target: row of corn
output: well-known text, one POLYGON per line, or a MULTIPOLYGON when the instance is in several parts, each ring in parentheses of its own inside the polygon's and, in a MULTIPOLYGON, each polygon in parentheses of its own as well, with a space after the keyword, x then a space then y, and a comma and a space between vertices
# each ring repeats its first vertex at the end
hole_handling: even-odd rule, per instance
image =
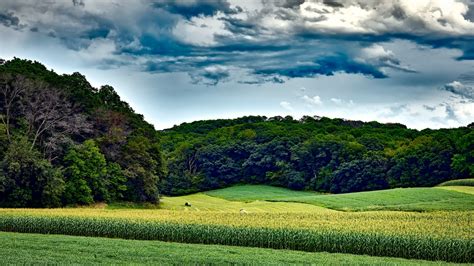
POLYGON ((321 251, 407 258, 412 259, 438 260, 453 262, 474 262, 474 240, 469 238, 434 238, 427 235, 402 235, 386 234, 378 232, 362 232, 335 230, 313 230, 302 228, 282 228, 238 226, 211 224, 203 224, 181 223, 151 220, 134 220, 128 219, 96 217, 15 215, 7 214, 0 216, 0 231, 31 233, 75 235, 146 240, 157 240, 174 242, 212 244, 296 250, 316 252, 321 251))

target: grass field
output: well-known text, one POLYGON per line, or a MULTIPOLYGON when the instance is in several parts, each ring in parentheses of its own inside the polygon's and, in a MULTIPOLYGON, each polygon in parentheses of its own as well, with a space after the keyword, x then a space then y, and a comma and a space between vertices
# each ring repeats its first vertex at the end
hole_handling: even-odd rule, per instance
POLYGON ((179 197, 163 197, 160 208, 140 209, 135 206, 122 204, 92 208, 38 209, 0 209, 0 231, 73 235, 85 236, 168 241, 184 243, 194 243, 296 250, 318 252, 325 251, 332 252, 459 262, 474 262, 474 231, 473 216, 474 195, 471 187, 453 186, 401 189, 333 195, 326 195, 308 192, 298 192, 276 187, 246 185, 179 197), (191 203, 192 207, 184 207, 185 202, 191 203), (240 209, 245 209, 245 214, 239 213, 240 209), (413 210, 422 212, 409 212, 413 210))
POLYGON ((250 199, 285 202, 297 202, 310 204, 337 210, 352 211, 387 210, 412 211, 462 210, 474 211, 474 196, 471 188, 456 188, 449 190, 449 187, 424 188, 405 188, 355 193, 324 195, 308 192, 298 192, 282 188, 276 188, 265 186, 256 186, 254 190, 252 185, 231 187, 208 192, 205 194, 229 200, 246 201, 250 199), (467 191, 471 193, 464 193, 467 191))
POLYGON ((443 183, 439 184, 439 186, 474 186, 474 178, 469 178, 465 179, 460 179, 447 181, 443 183))
MULTIPOLYGON (((142 264, 165 265, 203 264, 210 265, 234 264, 257 265, 307 264, 330 265, 352 264, 363 265, 438 265, 442 263, 436 262, 383 257, 375 257, 359 255, 323 253, 313 253, 296 251, 241 247, 234 247, 214 245, 186 244, 171 243, 155 241, 143 241, 69 236, 9 233, 1 232, 0 237, 0 262, 7 265, 16 264, 26 265, 51 264, 111 264, 118 265, 142 264)), ((456 264, 443 263, 443 265, 454 265, 456 264)))
POLYGON ((331 211, 329 210, 318 206, 301 203, 275 202, 270 202, 261 200, 251 201, 248 198, 243 201, 232 201, 208 195, 210 194, 198 193, 197 194, 175 197, 163 197, 161 200, 160 208, 171 210, 196 211, 207 211, 230 212, 239 212, 241 208, 249 212, 312 212, 331 211), (184 207, 185 202, 191 203, 191 207, 184 207))
POLYGON ((469 194, 474 195, 474 186, 442 186, 437 188, 442 189, 448 190, 465 193, 469 194))
POLYGON ((319 193, 303 191, 299 191, 291 190, 286 188, 276 187, 265 185, 238 185, 230 187, 206 192, 204 193, 208 195, 215 197, 222 198, 233 201, 238 201, 249 202, 259 200, 273 200, 271 201, 285 200, 286 198, 290 198, 309 197, 313 196, 320 195, 319 193))

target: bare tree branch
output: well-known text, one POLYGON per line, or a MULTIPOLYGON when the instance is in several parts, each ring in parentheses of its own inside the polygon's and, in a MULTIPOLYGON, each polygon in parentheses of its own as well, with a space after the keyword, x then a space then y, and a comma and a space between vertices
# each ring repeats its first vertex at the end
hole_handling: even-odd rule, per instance
POLYGON ((0 115, 1 121, 5 127, 7 138, 11 142, 11 134, 10 130, 11 124, 15 111, 18 111, 19 103, 20 99, 22 95, 27 89, 31 87, 31 83, 22 76, 14 76, 3 72, 0 76, 0 111, 3 113, 0 115))

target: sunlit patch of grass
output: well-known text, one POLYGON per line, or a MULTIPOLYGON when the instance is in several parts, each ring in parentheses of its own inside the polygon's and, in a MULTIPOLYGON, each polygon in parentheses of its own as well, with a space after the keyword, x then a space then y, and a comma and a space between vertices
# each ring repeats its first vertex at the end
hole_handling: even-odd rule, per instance
POLYGON ((469 191, 467 188, 462 191, 438 189, 442 187, 430 188, 403 188, 364 192, 349 193, 343 194, 319 194, 308 192, 293 191, 285 189, 277 188, 280 193, 274 193, 275 188, 268 186, 258 186, 254 189, 252 185, 239 186, 208 192, 208 195, 230 200, 235 200, 248 201, 258 197, 263 200, 286 202, 300 202, 333 209, 347 211, 393 210, 408 211, 431 211, 454 210, 470 211, 474 210, 474 196, 467 193, 459 193, 469 191))

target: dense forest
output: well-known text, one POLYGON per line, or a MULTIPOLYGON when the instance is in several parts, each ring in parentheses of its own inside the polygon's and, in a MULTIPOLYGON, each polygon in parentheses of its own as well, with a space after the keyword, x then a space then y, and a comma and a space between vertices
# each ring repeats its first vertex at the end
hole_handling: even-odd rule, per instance
POLYGON ((474 124, 462 128, 416 131, 399 124, 385 124, 318 117, 304 117, 297 121, 290 117, 247 117, 225 120, 201 121, 186 123, 167 130, 157 131, 121 99, 111 86, 92 87, 82 74, 60 75, 39 63, 15 58, 0 64, 0 206, 13 207, 51 207, 119 201, 158 203, 160 194, 177 195, 219 188, 241 183, 269 184, 300 190, 311 190, 335 193, 415 186, 431 186, 450 179, 474 176, 474 124))
POLYGON ((304 117, 298 121, 290 117, 273 117, 269 118, 256 116, 229 120, 201 121, 184 124, 162 132, 162 145, 167 164, 167 177, 161 181, 161 191, 166 194, 176 195, 219 188, 238 183, 249 183, 268 184, 286 187, 297 190, 311 190, 324 192, 339 193, 383 189, 398 187, 432 186, 450 179, 474 176, 474 123, 462 128, 419 131, 407 128, 400 124, 384 124, 373 122, 350 121, 320 117, 304 117))
POLYGON ((59 75, 39 63, 15 58, 0 64, 0 206, 15 207, 48 207, 116 201, 155 202, 159 200, 158 182, 164 175, 164 164, 160 150, 159 135, 153 126, 144 121, 143 116, 136 114, 128 104, 123 102, 111 86, 103 86, 99 89, 93 88, 82 74, 76 73, 69 75, 59 75))

